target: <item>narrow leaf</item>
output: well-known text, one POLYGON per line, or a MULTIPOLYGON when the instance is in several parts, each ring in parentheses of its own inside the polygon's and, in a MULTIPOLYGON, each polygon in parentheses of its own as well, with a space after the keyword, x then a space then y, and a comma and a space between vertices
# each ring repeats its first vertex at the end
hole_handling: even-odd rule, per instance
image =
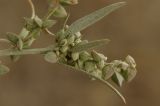
POLYGON ((60 64, 65 66, 66 67, 73 69, 75 71, 79 71, 84 73, 90 76, 91 76, 105 84, 110 88, 112 89, 110 90, 113 90, 122 100, 126 105, 126 101, 123 95, 112 85, 107 81, 104 80, 96 76, 95 76, 92 74, 88 72, 83 70, 77 69, 75 67, 65 64, 57 62, 60 64))
POLYGON ((94 49, 93 48, 101 46, 109 43, 110 40, 106 39, 101 39, 103 40, 98 40, 90 42, 85 44, 77 45, 70 50, 73 52, 78 52, 90 49, 94 49))
POLYGON ((105 16, 116 10, 121 7, 125 5, 127 3, 123 2, 117 2, 119 3, 115 3, 105 7, 94 12, 90 14, 83 17, 76 21, 72 24, 70 26, 66 32, 65 34, 67 35, 69 34, 73 34, 82 30, 95 23, 100 20, 105 16))

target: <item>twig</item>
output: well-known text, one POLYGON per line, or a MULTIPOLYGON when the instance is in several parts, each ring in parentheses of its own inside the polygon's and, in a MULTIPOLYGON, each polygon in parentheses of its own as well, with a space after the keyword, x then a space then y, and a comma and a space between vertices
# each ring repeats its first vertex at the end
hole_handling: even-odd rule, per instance
POLYGON ((56 6, 55 8, 48 12, 47 17, 46 15, 45 20, 49 19, 53 14, 56 10, 57 8, 56 6))
POLYGON ((45 52, 53 50, 55 46, 53 45, 45 48, 28 49, 22 50, 21 51, 17 50, 10 49, 0 50, 0 56, 5 56, 18 55, 29 55, 38 54, 45 53, 45 52))
POLYGON ((45 31, 50 35, 55 36, 55 34, 50 31, 48 31, 50 30, 46 28, 45 31))
POLYGON ((31 7, 32 13, 31 19, 32 17, 32 19, 36 16, 35 13, 35 8, 33 3, 32 0, 28 0, 29 3, 31 7))
POLYGON ((70 16, 70 14, 68 14, 66 18, 64 23, 63 28, 64 29, 67 24, 68 20, 70 16))

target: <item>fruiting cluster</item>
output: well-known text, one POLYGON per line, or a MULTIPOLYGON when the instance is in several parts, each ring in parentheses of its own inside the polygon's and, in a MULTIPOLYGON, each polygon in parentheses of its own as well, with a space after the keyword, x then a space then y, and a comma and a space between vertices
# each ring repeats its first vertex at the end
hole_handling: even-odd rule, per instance
POLYGON ((106 58, 103 54, 97 53, 97 52, 93 50, 90 52, 84 50, 77 52, 72 51, 73 48, 78 46, 87 44, 89 42, 86 40, 82 40, 80 31, 74 34, 65 36, 64 37, 64 33, 68 26, 66 28, 57 33, 56 40, 56 46, 54 50, 49 52, 45 54, 45 58, 48 62, 55 63, 57 62, 72 66, 77 69, 82 70, 84 70, 93 76, 106 80, 110 79, 111 78, 114 82, 120 86, 121 86, 123 81, 131 81, 135 76, 137 71, 136 70, 136 64, 134 60, 131 56, 127 56, 125 60, 126 61, 116 60, 115 60, 109 63, 107 61, 107 56, 106 58))

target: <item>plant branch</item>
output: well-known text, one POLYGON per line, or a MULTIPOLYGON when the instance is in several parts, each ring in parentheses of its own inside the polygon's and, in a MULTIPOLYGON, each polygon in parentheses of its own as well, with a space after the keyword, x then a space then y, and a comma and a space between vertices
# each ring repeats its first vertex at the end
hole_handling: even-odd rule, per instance
POLYGON ((55 46, 54 45, 44 48, 28 49, 23 50, 19 51, 21 50, 16 50, 10 49, 0 50, 0 56, 5 56, 18 55, 29 55, 38 54, 45 53, 45 52, 53 50, 55 46))

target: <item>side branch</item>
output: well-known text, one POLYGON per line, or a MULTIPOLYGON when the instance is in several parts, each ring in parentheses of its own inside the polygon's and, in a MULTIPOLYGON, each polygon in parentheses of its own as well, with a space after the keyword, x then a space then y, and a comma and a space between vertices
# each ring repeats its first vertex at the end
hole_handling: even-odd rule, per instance
POLYGON ((29 49, 24 50, 20 51, 21 50, 16 50, 10 49, 0 50, 0 56, 5 56, 18 55, 27 55, 40 54, 44 53, 48 51, 50 51, 54 49, 54 46, 48 46, 50 47, 43 48, 29 49))

